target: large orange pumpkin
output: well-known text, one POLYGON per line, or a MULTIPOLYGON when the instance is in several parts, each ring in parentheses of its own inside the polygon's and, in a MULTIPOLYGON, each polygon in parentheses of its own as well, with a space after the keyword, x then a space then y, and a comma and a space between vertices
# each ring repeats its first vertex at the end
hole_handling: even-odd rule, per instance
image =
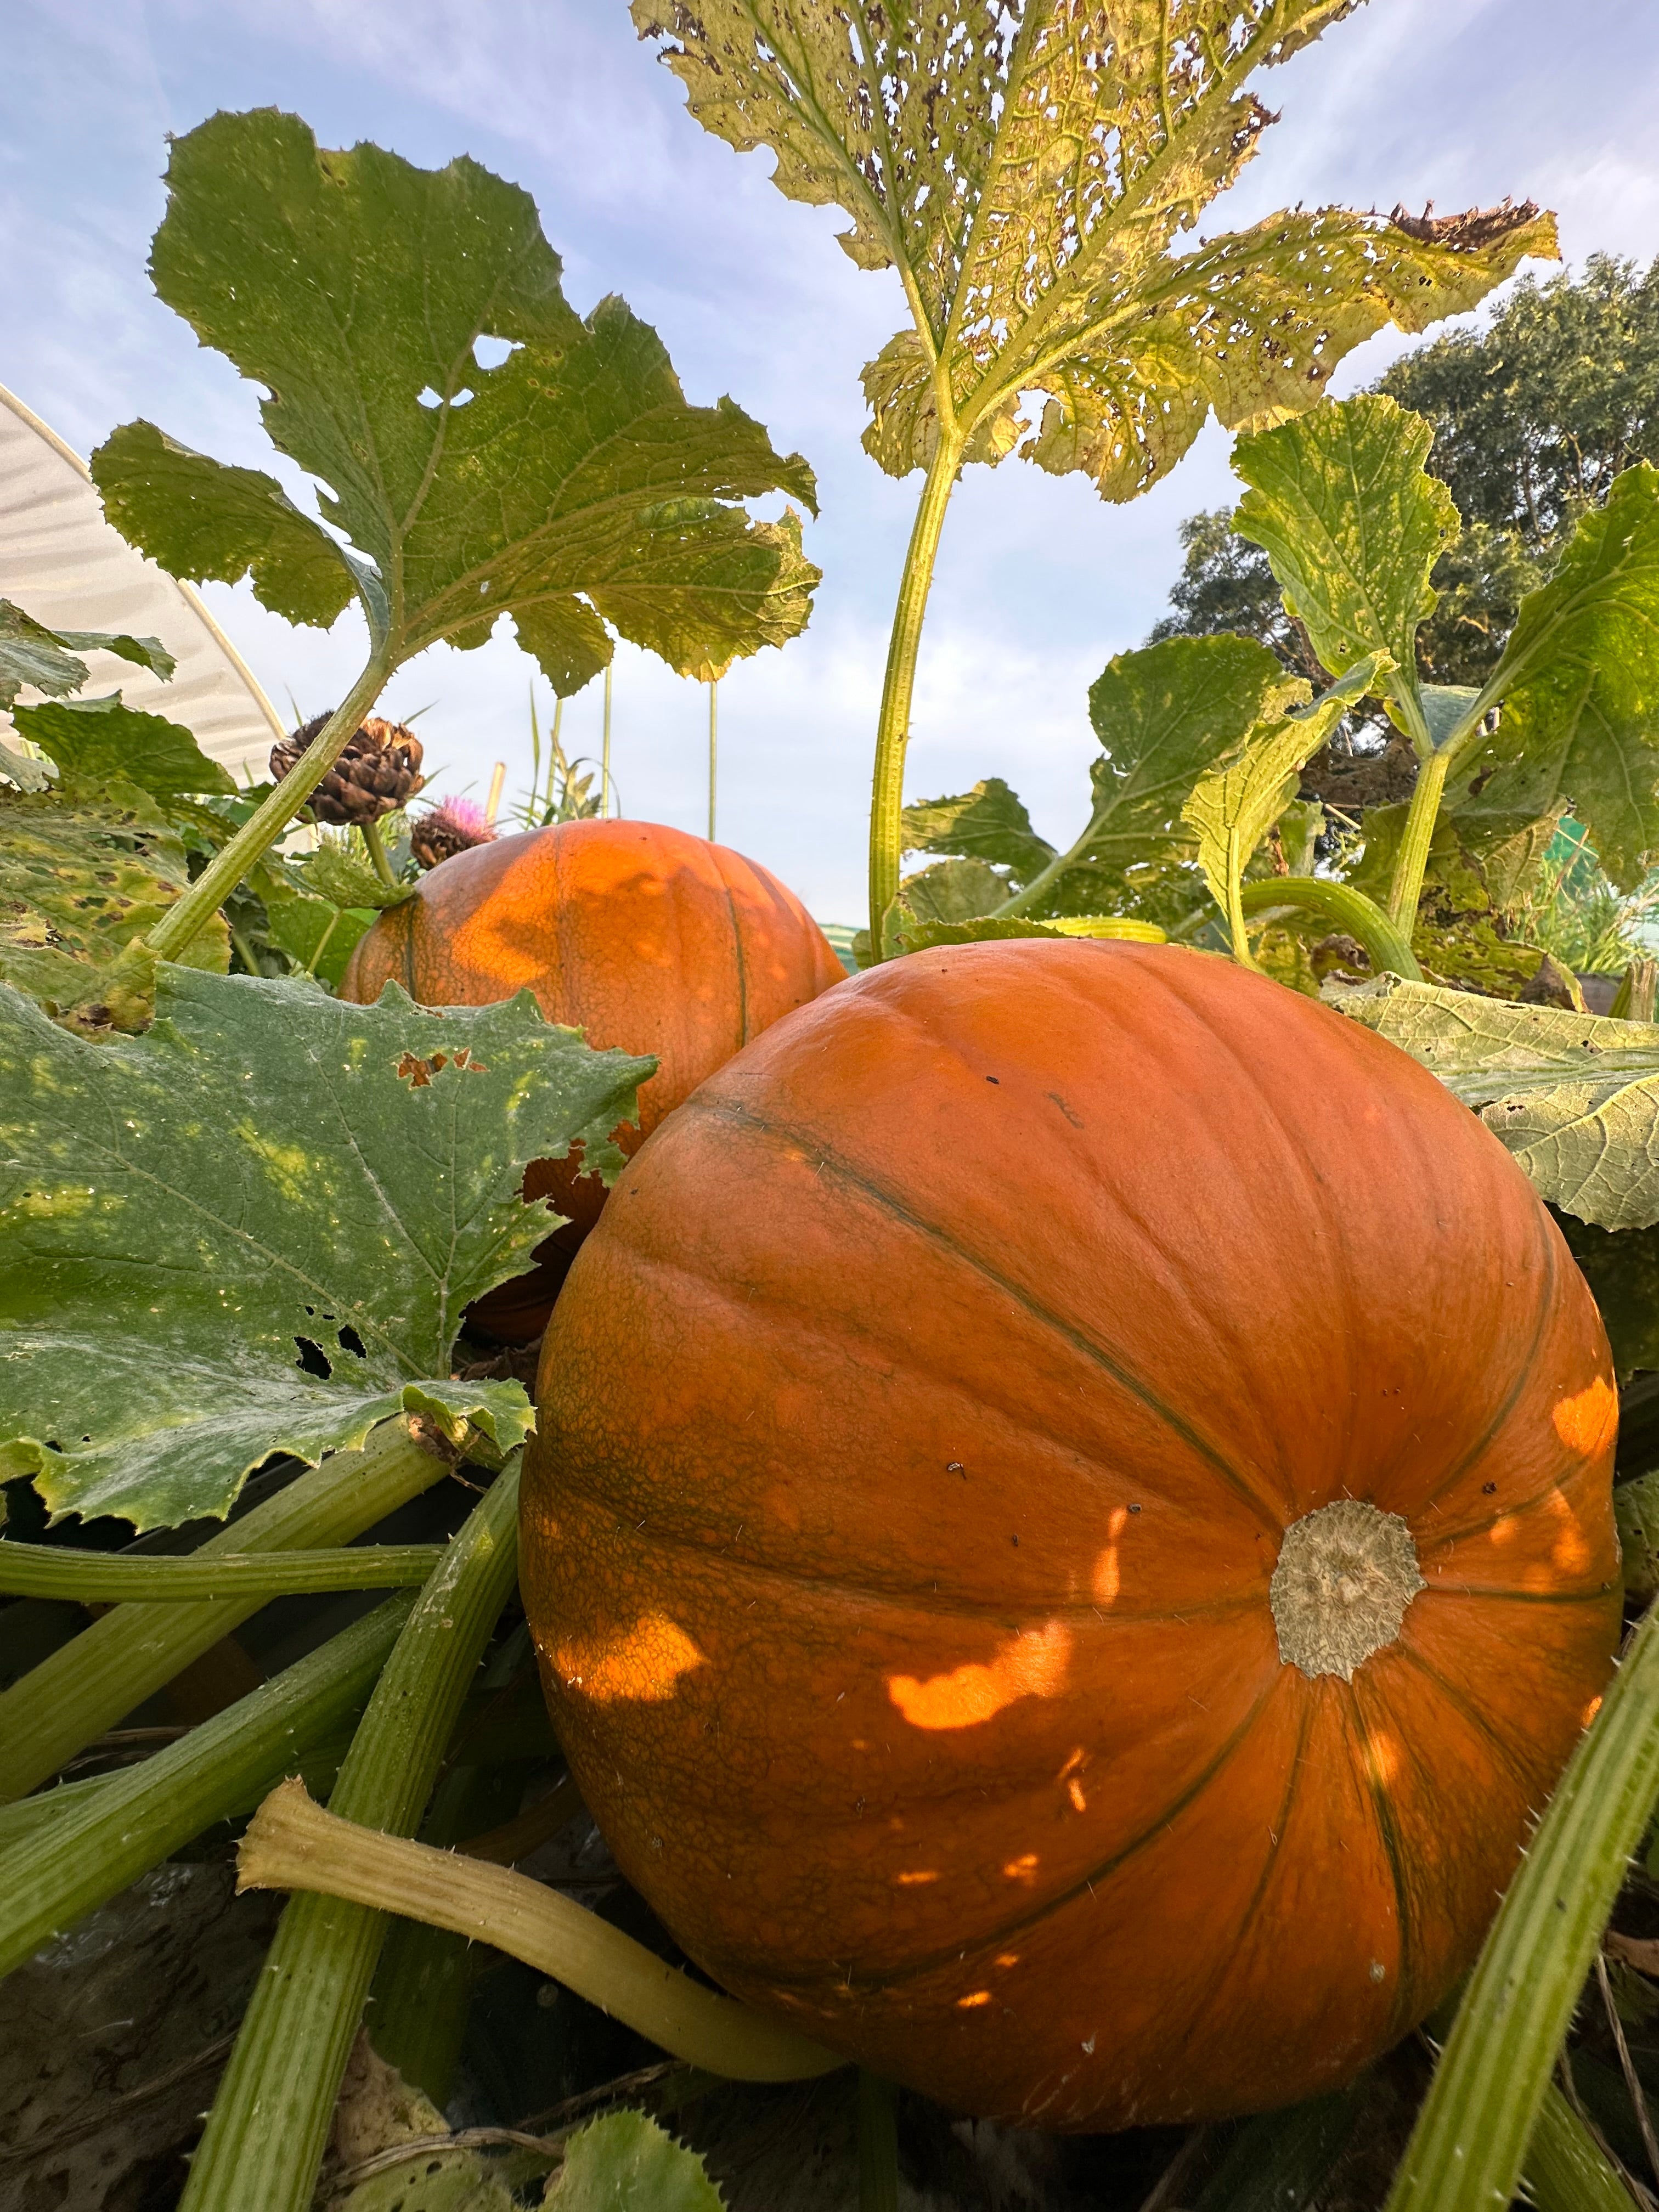
POLYGON ((1419 1066, 1340 1015, 1213 957, 1182 950, 1024 941, 919 954, 861 977, 781 1024, 708 1081, 631 1162, 573 1271, 545 1344, 522 1504, 523 1583, 554 1719, 583 1792, 622 1867, 696 1962, 752 2003, 963 2112, 1073 2130, 1220 2116, 1302 2099, 1350 2076, 1424 2016, 1469 1963, 1522 1842, 1608 1674, 1621 1608, 1609 1483, 1617 1407, 1600 1319, 1554 1226, 1498 1142, 1419 1066))
MULTIPOLYGON (((707 1076, 768 1025, 842 979, 844 971, 828 942, 795 896, 768 872, 726 848, 660 824, 612 820, 576 822, 503 838, 451 857, 425 878, 415 896, 385 913, 356 946, 340 987, 343 998, 370 1003, 393 978, 420 1004, 488 1004, 529 988, 549 1019, 583 1028, 591 1044, 656 1054, 660 1066, 641 1092, 641 1124, 616 1133, 629 1152, 707 1076)), ((605 1203, 605 1186, 571 1162, 537 1162, 526 1174, 526 1198, 550 1198, 568 1223, 538 1249, 536 1271, 501 1286, 470 1309, 471 1320, 504 1339, 527 1340, 540 1333, 573 1255, 605 1203)))

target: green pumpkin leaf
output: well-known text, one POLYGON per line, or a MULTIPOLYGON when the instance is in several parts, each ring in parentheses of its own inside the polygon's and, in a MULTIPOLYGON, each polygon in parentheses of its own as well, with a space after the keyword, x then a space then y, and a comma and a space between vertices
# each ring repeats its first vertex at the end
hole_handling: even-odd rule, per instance
POLYGON ((373 1007, 340 1003, 306 981, 219 978, 162 967, 155 1026, 145 1035, 94 1045, 57 1028, 17 994, 0 994, 0 1474, 32 1474, 53 1512, 118 1513, 145 1527, 227 1511, 248 1471, 276 1451, 310 1460, 358 1444, 376 1421, 401 1408, 428 1412, 449 1428, 469 1418, 505 1449, 531 1425, 531 1407, 517 1383, 456 1384, 449 1356, 465 1305, 525 1268, 550 1218, 517 1196, 525 1166, 583 1143, 587 1161, 612 1174, 622 1159, 608 1133, 636 1113, 635 1091, 655 1062, 587 1048, 576 1032, 544 1023, 530 994, 483 1009, 417 1010, 394 984, 373 1007))
POLYGON ((91 789, 120 777, 157 797, 214 792, 231 794, 236 787, 228 772, 204 752, 189 730, 169 719, 127 707, 118 693, 99 698, 53 701, 14 710, 14 719, 22 734, 52 758, 64 782, 91 789))
POLYGON ((1297 796, 1300 773, 1354 702, 1373 691, 1392 670, 1386 653, 1369 654, 1314 702, 1290 708, 1255 725, 1230 758, 1200 778, 1182 809, 1182 819, 1197 837, 1197 857, 1214 897, 1224 913, 1231 913, 1234 890, 1257 847, 1297 796))
POLYGON ((1171 250, 1207 203, 1236 179, 1272 117, 1242 86, 1255 68, 1290 58, 1346 10, 1345 0, 1289 0, 1253 10, 1199 0, 1171 35, 1167 0, 1121 0, 1109 13, 1036 0, 1027 5, 824 6, 820 0, 632 0, 633 19, 685 86, 692 116, 738 149, 771 148, 777 187, 796 201, 842 208, 853 222, 841 243, 860 268, 899 270, 914 319, 865 369, 868 451, 892 475, 928 465, 943 441, 963 459, 994 463, 1016 452, 1052 471, 1081 470, 1111 500, 1133 498, 1176 465, 1212 410, 1234 428, 1307 407, 1348 349, 1391 320, 1411 331, 1472 307, 1527 253, 1554 254, 1553 224, 1530 207, 1428 224, 1328 210, 1285 214, 1182 253, 1171 250), (1035 423, 1019 411, 1029 392, 1044 396, 1035 423))
POLYGON ((803 627, 818 572, 803 557, 795 522, 752 523, 735 501, 782 489, 811 506, 815 483, 804 460, 775 454, 764 431, 731 402, 688 407, 659 339, 614 297, 581 321, 562 296, 559 264, 528 195, 464 157, 428 172, 372 146, 324 150, 299 118, 267 110, 215 116, 172 144, 167 213, 154 240, 151 270, 160 296, 269 394, 260 410, 271 441, 315 479, 323 520, 347 541, 349 556, 264 475, 205 461, 143 423, 118 431, 91 463, 112 518, 131 541, 185 577, 251 575, 256 596, 293 619, 327 623, 356 584, 394 665, 441 639, 464 649, 482 644, 505 612, 559 693, 577 690, 610 660, 606 622, 685 672, 720 668, 803 627))
POLYGON ((1558 1212, 1557 1222, 1593 1294, 1608 1334, 1616 1369, 1622 1382, 1638 1369, 1659 1369, 1659 1230, 1651 1228, 1609 1231, 1558 1212))
POLYGON ((955 923, 991 915, 1008 899, 1008 884, 991 866, 978 860, 952 860, 934 864, 902 881, 896 904, 905 921, 955 923))
POLYGON ((0 711, 11 709, 21 687, 31 686, 47 697, 63 697, 78 689, 87 680, 88 670, 79 653, 100 649, 151 671, 164 681, 172 676, 176 663, 158 639, 111 634, 52 629, 35 620, 14 604, 0 597, 0 711))
POLYGON ((962 795, 911 804, 902 811, 902 848, 908 851, 927 852, 981 861, 1008 871, 1008 888, 1018 889, 1030 882, 1054 857, 1054 848, 1034 831, 1024 804, 1002 778, 994 777, 982 781, 962 795))
POLYGON ((1659 1223, 1659 1025, 1512 1003, 1387 978, 1343 997, 1340 1009, 1409 1053, 1474 1110, 1514 1154, 1546 1200, 1581 1220, 1607 1230, 1641 1229, 1659 1223))
POLYGON ((1095 804, 1087 826, 1045 884, 1029 919, 1053 913, 1110 912, 1133 903, 1131 879, 1137 870, 1155 875, 1194 858, 1196 841, 1182 811, 1200 777, 1237 747, 1257 723, 1307 692, 1305 683, 1287 678, 1275 654, 1250 639, 1223 635, 1173 639, 1114 658, 1090 690, 1090 715, 1103 750, 1091 769, 1095 804))
POLYGON ((348 842, 325 836, 315 849, 294 864, 293 872, 306 890, 338 908, 383 910, 414 895, 416 885, 391 887, 384 883, 370 864, 359 859, 348 842))
POLYGON ((1628 1596, 1645 1604, 1659 1594, 1659 1473, 1650 1473, 1614 1487, 1613 1504, 1623 1560, 1624 1585, 1628 1596))
POLYGON ((218 463, 141 419, 119 427, 93 455, 90 465, 109 520, 123 536, 170 573, 197 581, 238 582, 246 575, 260 604, 294 623, 329 629, 356 594, 362 580, 337 542, 292 502, 276 479, 262 471, 218 463))
MULTIPOLYGON (((1432 440, 1431 426, 1385 396, 1368 393, 1342 403, 1326 401, 1304 416, 1237 441, 1232 465, 1249 487, 1234 518, 1239 533, 1265 548, 1290 612, 1303 622, 1321 664, 1342 675, 1368 654, 1388 655, 1394 672, 1388 696, 1409 733, 1425 732, 1415 682, 1417 632, 1437 603, 1428 579, 1436 562, 1461 533, 1460 519, 1448 488, 1424 467, 1432 440)), ((1443 721, 1450 695, 1437 695, 1436 717, 1443 721)))
MULTIPOLYGON (((116 777, 94 799, 82 792, 30 793, 0 792, 0 978, 58 1013, 66 1013, 97 993, 101 978, 134 934, 149 927, 182 896, 189 880, 184 844, 149 793, 116 777)), ((189 965, 222 972, 229 963, 229 940, 225 923, 216 916, 189 948, 189 965)), ((148 1004, 136 1001, 110 1008, 116 1026, 136 1025, 148 1018, 148 1004)))
POLYGON ((1587 828, 1604 869, 1622 890, 1635 888, 1659 842, 1659 470, 1643 461, 1617 477, 1604 506, 1584 514, 1550 580, 1526 599, 1487 694, 1504 700, 1498 731, 1482 755, 1498 763, 1480 795, 1482 808, 1539 816, 1567 804, 1587 828))
POLYGON ((558 2212, 721 2212, 725 2199, 708 2175, 702 2159, 677 2142, 641 2111, 624 2111, 606 2115, 574 2134, 567 2145, 563 2166, 545 2201, 558 2212))

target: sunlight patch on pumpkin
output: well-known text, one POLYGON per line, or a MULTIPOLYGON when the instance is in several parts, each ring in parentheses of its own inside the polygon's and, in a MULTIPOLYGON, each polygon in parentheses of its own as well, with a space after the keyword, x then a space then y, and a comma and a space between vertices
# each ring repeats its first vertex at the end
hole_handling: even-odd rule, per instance
POLYGON ((902 1887, 919 1886, 933 1883, 939 1879, 939 1869, 900 1870, 894 1877, 895 1884, 902 1887))
POLYGON ((1616 1432, 1618 1419, 1618 1396, 1604 1379, 1597 1376, 1585 1389, 1559 1400, 1553 1409, 1552 1419, 1557 1435, 1568 1449, 1589 1458, 1610 1443, 1616 1432))
POLYGON ((992 2001, 992 1992, 987 1989, 968 1994, 957 2001, 957 2008, 961 2009, 973 2008, 988 2003, 992 2001))
POLYGON ((555 1650, 555 1663, 567 1688, 579 1689, 596 1701, 662 1702, 673 1695, 681 1676, 706 1663, 705 1656, 684 1630, 664 1614, 646 1614, 622 1636, 600 1644, 586 1644, 572 1640, 562 1641, 555 1650))
POLYGON ((890 1700, 913 1726, 929 1730, 951 1729, 980 1724, 1017 1700, 1031 1696, 1052 1696, 1061 1687, 1066 1672, 1072 1641, 1071 1632, 1060 1622, 1051 1622, 1042 1630, 1022 1631, 1002 1645, 989 1664, 971 1662, 925 1680, 906 1675, 890 1676, 886 1685, 890 1700))
POLYGON ((1005 1864, 1001 1870, 1005 1879, 1018 1881, 1029 1887, 1034 1881, 1036 1869, 1040 1863, 1038 1854, 1028 1853, 1005 1864))
POLYGON ((1091 1586, 1094 1600, 1097 1604, 1109 1605, 1114 1602, 1121 1589, 1121 1574, 1119 1560, 1119 1542, 1128 1519, 1127 1509, 1120 1506, 1111 1513, 1108 1523, 1109 1542, 1096 1561, 1091 1586))

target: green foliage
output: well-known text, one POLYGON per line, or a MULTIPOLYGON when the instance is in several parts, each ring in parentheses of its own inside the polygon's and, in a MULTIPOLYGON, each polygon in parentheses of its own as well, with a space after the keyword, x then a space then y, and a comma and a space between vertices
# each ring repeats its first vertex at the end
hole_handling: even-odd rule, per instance
POLYGON ((375 1007, 345 1006, 304 982, 214 978, 164 969, 156 1025, 147 1036, 94 1047, 52 1026, 24 999, 7 994, 0 1043, 0 1156, 7 1162, 0 1226, 0 1468, 33 1476, 53 1511, 119 1512, 144 1526, 226 1511, 249 1469, 279 1450, 308 1460, 360 1443, 373 1424, 400 1408, 424 1413, 450 1435, 469 1419, 505 1447, 524 1434, 530 1409, 518 1384, 452 1382, 449 1352, 465 1305, 524 1267, 549 1218, 516 1197, 525 1166, 583 1143, 588 1161, 611 1173, 621 1163, 608 1132, 635 1114, 635 1089, 654 1063, 588 1049, 574 1032, 544 1024, 527 994, 503 1006, 425 1012, 391 985, 375 1007))
MULTIPOLYGON (((182 839, 153 798, 131 782, 115 777, 97 793, 0 792, 0 979, 66 1018, 80 1009, 84 1027, 133 1026, 148 1016, 148 1001, 127 1001, 113 992, 100 997, 101 976, 132 936, 150 927, 182 896, 189 879, 182 839)), ((189 947, 189 964, 223 972, 229 962, 229 940, 224 921, 216 918, 189 947)))
POLYGON ((628 2111, 606 2115, 578 2131, 568 2143, 564 2164, 546 2202, 559 2212, 720 2212, 725 2199, 708 2176, 701 2159, 675 2141, 644 2112, 628 2111))
POLYGON ((1583 515, 1550 580, 1525 600, 1486 698, 1504 702, 1502 722, 1488 753, 1498 764, 1481 797, 1488 806, 1536 815, 1567 801, 1587 827, 1605 869, 1615 884, 1628 890, 1641 878, 1647 855, 1659 847, 1659 470, 1643 461, 1617 477, 1605 506, 1583 515))
POLYGON ((49 698, 64 698, 83 685, 89 673, 79 653, 102 649, 169 680, 175 662, 157 638, 137 638, 123 634, 55 630, 40 623, 13 603, 0 598, 0 710, 11 710, 22 687, 31 686, 49 698))
POLYGON ((75 786, 84 796, 95 787, 120 778, 162 799, 189 793, 234 792, 235 786, 227 771, 204 753, 189 730, 167 718, 128 708, 118 694, 96 698, 54 701, 14 710, 14 719, 22 735, 52 757, 64 784, 75 786))
POLYGON ((1265 549, 1291 617, 1303 623, 1320 664, 1340 677, 1368 654, 1386 653, 1403 680, 1389 685, 1389 696, 1403 727, 1416 739, 1424 725, 1413 710, 1418 629, 1436 604, 1429 574, 1460 529, 1456 510, 1445 487, 1424 471, 1431 433, 1386 398, 1364 397, 1342 404, 1324 406, 1280 428, 1236 441, 1233 466, 1249 487, 1237 514, 1239 531, 1265 549))
POLYGON ((1237 896, 1246 867, 1261 842, 1295 799, 1301 770, 1354 702, 1387 682, 1392 663, 1381 650, 1364 658, 1316 702, 1287 707, 1282 696, 1273 702, 1274 710, 1255 724, 1231 755, 1198 779, 1182 810, 1182 820, 1196 836, 1198 861, 1215 900, 1234 925, 1236 954, 1248 957, 1237 896))
POLYGON ((957 855, 1003 870, 1008 887, 1018 890, 1036 878, 1055 857, 1054 848, 1034 831, 1024 804, 1000 776, 978 782, 968 793, 910 805, 902 811, 904 850, 957 855))
POLYGON ((1461 992, 1385 980, 1343 998, 1342 1010, 1411 1054, 1476 1112, 1515 1155, 1544 1198, 1583 1221, 1609 1230, 1645 1228, 1659 1222, 1659 1026, 1532 1006, 1519 1006, 1461 992))
POLYGON ((504 611, 558 691, 576 690, 610 659, 606 622, 684 672, 792 636, 805 623, 816 574, 800 556, 795 525, 751 524, 733 501, 781 488, 811 504, 814 483, 804 461, 776 456, 763 432, 728 400, 709 410, 687 407, 659 342, 614 298, 582 322, 562 299, 559 265, 528 196, 465 159, 426 172, 373 146, 327 153, 299 119, 270 111, 215 117, 172 143, 167 215, 153 244, 151 270, 160 296, 270 396, 260 410, 271 442, 320 483, 320 513, 349 542, 353 561, 268 477, 192 454, 146 423, 118 430, 92 460, 109 514, 126 537, 177 574, 233 580, 247 573, 261 601, 291 619, 327 627, 356 591, 396 665, 441 639, 464 648, 482 644, 504 611), (489 338, 513 346, 499 366, 482 367, 476 348, 489 338))

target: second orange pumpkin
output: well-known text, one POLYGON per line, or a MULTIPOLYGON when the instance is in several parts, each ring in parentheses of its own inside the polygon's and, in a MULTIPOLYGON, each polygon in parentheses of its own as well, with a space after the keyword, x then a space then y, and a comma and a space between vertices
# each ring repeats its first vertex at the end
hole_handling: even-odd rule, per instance
MULTIPOLYGON (((799 900, 771 873, 726 848, 660 824, 615 820, 575 822, 507 837, 458 854, 428 874, 414 896, 385 914, 357 945, 341 985, 341 997, 368 1004, 393 979, 421 1005, 488 1004, 530 988, 548 1019, 582 1028, 591 1045, 656 1054, 659 1072, 641 1091, 641 1126, 617 1132, 628 1152, 694 1089, 761 1030, 842 978, 836 955, 799 900)), ((503 1285, 472 1308, 471 1318, 500 1337, 526 1341, 540 1332, 574 1251, 605 1205, 605 1187, 571 1162, 538 1162, 526 1176, 526 1198, 549 1198, 568 1221, 538 1249, 535 1273, 503 1285)))

